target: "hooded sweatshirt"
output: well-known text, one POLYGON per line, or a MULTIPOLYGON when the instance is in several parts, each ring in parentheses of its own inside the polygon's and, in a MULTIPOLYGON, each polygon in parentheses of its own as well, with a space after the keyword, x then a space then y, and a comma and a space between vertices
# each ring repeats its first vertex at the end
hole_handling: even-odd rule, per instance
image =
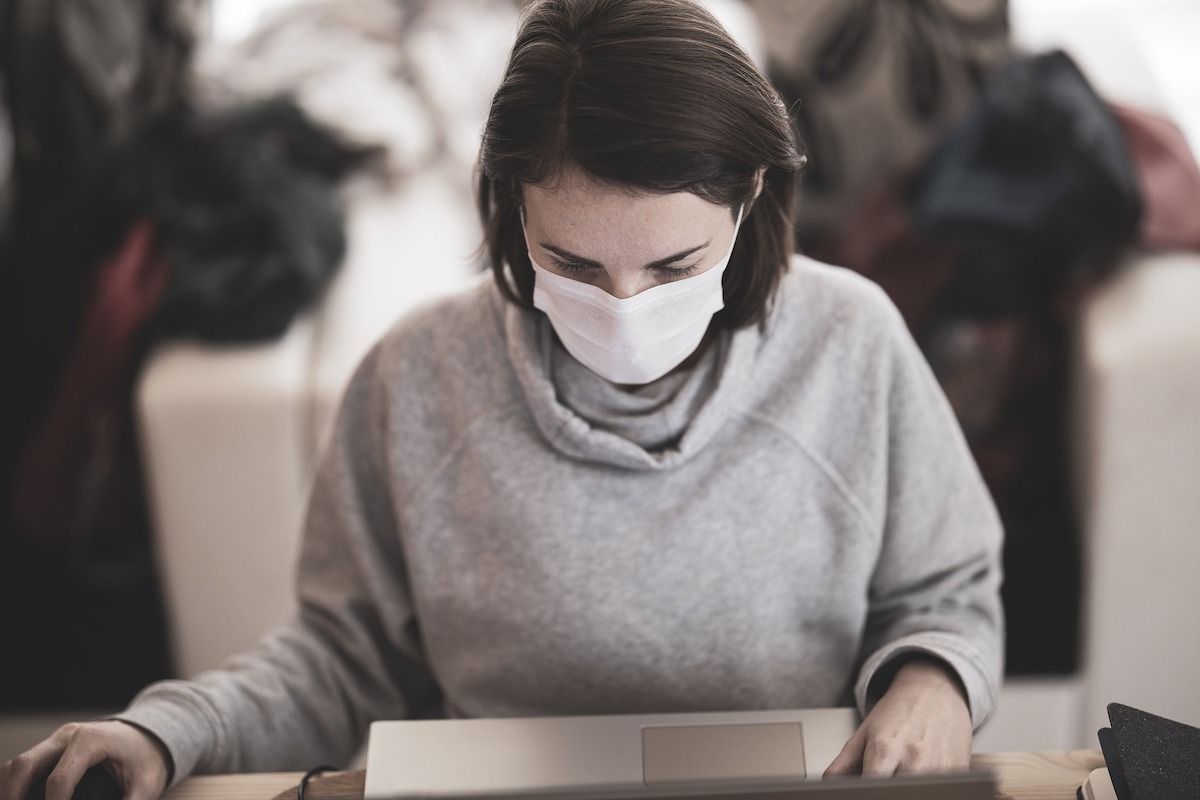
POLYGON ((947 401, 896 309, 877 286, 856 274, 796 255, 764 324, 720 333, 695 364, 636 388, 614 386, 566 353, 544 314, 507 303, 486 275, 462 293, 406 315, 363 359, 346 391, 310 496, 296 579, 298 612, 253 648, 192 679, 152 683, 118 716, 161 738, 174 763, 171 785, 192 773, 297 770, 351 759, 374 719, 533 716, 854 706, 865 716, 881 691, 872 678, 898 655, 915 651, 941 659, 962 682, 976 729, 991 715, 1002 675, 1001 524, 947 401))

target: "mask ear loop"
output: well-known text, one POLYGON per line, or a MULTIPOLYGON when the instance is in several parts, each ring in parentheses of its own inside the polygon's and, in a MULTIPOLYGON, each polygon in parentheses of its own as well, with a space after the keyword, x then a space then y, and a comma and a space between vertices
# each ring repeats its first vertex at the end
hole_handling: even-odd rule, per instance
POLYGON ((531 252, 529 256, 531 263, 533 262, 532 249, 529 242, 527 233, 525 213, 523 204, 518 206, 518 210, 521 222, 523 240, 525 241, 527 251, 531 252))
MULTIPOLYGON (((525 221, 524 204, 518 204, 518 210, 521 222, 522 232, 522 237, 525 243, 531 267, 535 266, 525 226, 525 221)), ((520 292, 516 287, 516 280, 511 265, 506 264, 504 270, 506 274, 505 279, 508 283, 514 294, 519 296, 520 292)))
POLYGON ((730 254, 732 254, 732 250, 736 245, 736 241, 740 232, 740 226, 744 220, 743 215, 745 208, 745 203, 743 202, 739 207, 738 217, 735 223, 735 229, 730 247, 730 254))

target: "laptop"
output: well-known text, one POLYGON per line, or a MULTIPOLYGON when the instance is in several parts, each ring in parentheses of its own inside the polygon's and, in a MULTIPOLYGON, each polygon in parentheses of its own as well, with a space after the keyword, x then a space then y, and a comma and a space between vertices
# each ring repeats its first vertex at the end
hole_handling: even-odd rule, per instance
POLYGON ((370 725, 364 800, 509 800, 551 797, 566 800, 622 800, 626 798, 707 798, 731 800, 946 800, 990 800, 996 795, 993 776, 980 772, 918 776, 821 779, 822 774, 855 730, 859 719, 854 708, 621 715, 577 717, 382 721, 370 725))

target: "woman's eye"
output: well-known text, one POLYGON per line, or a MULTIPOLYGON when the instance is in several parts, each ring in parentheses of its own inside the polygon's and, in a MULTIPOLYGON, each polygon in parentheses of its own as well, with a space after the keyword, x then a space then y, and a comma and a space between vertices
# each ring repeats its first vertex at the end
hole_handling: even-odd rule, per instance
MULTIPOLYGON (((687 277, 695 273, 698 268, 695 264, 681 267, 655 267, 655 272, 662 277, 671 280, 687 277)), ((584 264, 554 259, 554 266, 563 273, 570 274, 581 274, 590 272, 595 269, 594 265, 584 264)))
POLYGON ((658 267, 656 271, 660 274, 672 279, 676 279, 686 277, 694 274, 697 270, 696 264, 683 267, 658 267))
POLYGON ((568 273, 583 273, 590 270, 592 266, 557 260, 555 260, 555 266, 562 271, 568 273))

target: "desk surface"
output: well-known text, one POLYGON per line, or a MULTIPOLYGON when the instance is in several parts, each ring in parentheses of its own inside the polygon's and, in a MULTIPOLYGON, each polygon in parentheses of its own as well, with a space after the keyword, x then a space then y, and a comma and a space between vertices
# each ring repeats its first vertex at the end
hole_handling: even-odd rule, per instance
MULTIPOLYGON (((1079 750, 1066 752, 974 754, 972 761, 973 768, 992 768, 997 774, 1000 792, 998 797, 1007 800, 1075 800, 1075 791, 1091 770, 1105 766, 1099 750, 1079 750)), ((272 800, 297 785, 302 773, 262 773, 238 775, 199 776, 185 780, 165 796, 166 800, 272 800)), ((317 800, 361 796, 362 776, 360 772, 331 776, 328 780, 357 788, 357 793, 336 791, 332 793, 320 791, 321 781, 311 782, 305 796, 317 800)))

